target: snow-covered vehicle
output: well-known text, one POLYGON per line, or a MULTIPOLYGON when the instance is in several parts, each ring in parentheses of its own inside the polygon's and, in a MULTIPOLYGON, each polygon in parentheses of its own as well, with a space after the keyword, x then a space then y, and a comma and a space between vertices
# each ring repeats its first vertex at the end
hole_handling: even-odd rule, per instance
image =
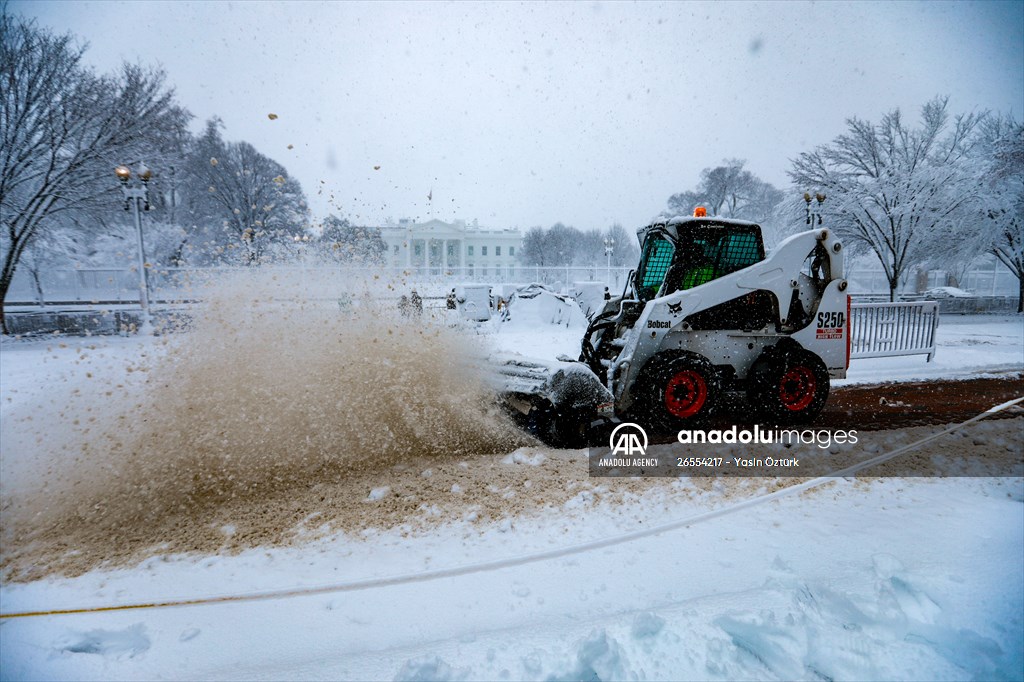
POLYGON ((481 284, 464 284, 456 287, 455 291, 457 303, 462 317, 467 320, 479 322, 485 322, 491 319, 490 286, 481 284))
POLYGON ((592 427, 604 420, 626 420, 666 432, 702 422, 718 405, 724 392, 743 392, 762 419, 778 423, 812 422, 827 401, 831 378, 844 378, 849 364, 849 298, 846 291, 842 245, 827 228, 809 230, 788 238, 766 256, 760 226, 750 222, 693 216, 653 223, 637 231, 642 247, 640 261, 621 296, 612 297, 592 319, 582 341, 582 352, 577 362, 563 357, 557 363, 521 358, 499 359, 505 394, 528 430, 550 443, 578 446, 585 443, 592 427))
POLYGON ((975 297, 974 293, 957 287, 947 286, 942 286, 929 289, 923 292, 922 296, 930 299, 953 298, 970 298, 975 297))
POLYGON ((524 314, 542 324, 568 325, 577 321, 582 323, 585 319, 578 303, 572 296, 558 293, 539 283, 533 283, 528 285, 516 288, 508 297, 507 308, 515 310, 517 317, 521 318, 524 314))

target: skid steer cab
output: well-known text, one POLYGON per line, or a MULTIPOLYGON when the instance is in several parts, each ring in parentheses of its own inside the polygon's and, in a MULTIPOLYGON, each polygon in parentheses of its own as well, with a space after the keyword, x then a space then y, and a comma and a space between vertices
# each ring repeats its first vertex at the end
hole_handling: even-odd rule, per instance
POLYGON ((830 378, 844 378, 849 364, 849 299, 844 278, 843 247, 828 229, 820 228, 791 236, 766 255, 760 226, 751 222, 702 217, 683 217, 655 223, 638 230, 642 257, 621 297, 613 298, 593 318, 582 341, 581 358, 612 396, 615 416, 667 433, 698 424, 719 407, 726 392, 742 392, 758 420, 784 424, 809 423, 822 409, 829 395, 830 378))

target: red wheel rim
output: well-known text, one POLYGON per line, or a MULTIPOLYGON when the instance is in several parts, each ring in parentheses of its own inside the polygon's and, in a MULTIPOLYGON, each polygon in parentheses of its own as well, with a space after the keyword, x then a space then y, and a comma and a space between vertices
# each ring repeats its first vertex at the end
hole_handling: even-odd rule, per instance
POLYGON ((798 365, 790 368, 782 377, 779 386, 779 397, 783 406, 790 411, 798 412, 807 409, 813 401, 817 391, 817 383, 813 372, 809 367, 798 365))
POLYGON ((676 374, 671 378, 666 386, 664 398, 666 408, 670 414, 678 418, 688 418, 693 416, 701 410, 707 401, 708 393, 707 385, 703 377, 699 372, 692 370, 685 370, 676 374))

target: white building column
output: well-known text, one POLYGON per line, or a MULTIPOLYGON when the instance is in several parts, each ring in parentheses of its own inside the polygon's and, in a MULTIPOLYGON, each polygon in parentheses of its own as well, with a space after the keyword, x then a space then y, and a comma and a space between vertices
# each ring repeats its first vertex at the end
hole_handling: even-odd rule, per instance
POLYGON ((448 250, 449 240, 443 238, 442 243, 442 257, 441 262, 442 273, 448 269, 448 250))

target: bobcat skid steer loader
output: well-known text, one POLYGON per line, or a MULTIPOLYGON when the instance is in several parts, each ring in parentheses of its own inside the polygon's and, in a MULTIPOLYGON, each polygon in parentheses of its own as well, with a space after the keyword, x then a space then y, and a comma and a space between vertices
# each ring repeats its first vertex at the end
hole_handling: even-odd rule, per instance
POLYGON ((791 236, 766 256, 760 226, 749 222, 697 216, 653 223, 638 231, 642 257, 622 296, 613 298, 593 317, 583 339, 580 360, 552 362, 514 357, 493 358, 503 382, 502 394, 524 427, 547 443, 581 448, 600 421, 628 420, 662 433, 700 425, 715 409, 725 392, 742 392, 759 419, 782 424, 810 423, 822 409, 828 397, 830 378, 844 378, 849 364, 849 299, 843 277, 843 247, 828 229, 819 228, 791 236))

